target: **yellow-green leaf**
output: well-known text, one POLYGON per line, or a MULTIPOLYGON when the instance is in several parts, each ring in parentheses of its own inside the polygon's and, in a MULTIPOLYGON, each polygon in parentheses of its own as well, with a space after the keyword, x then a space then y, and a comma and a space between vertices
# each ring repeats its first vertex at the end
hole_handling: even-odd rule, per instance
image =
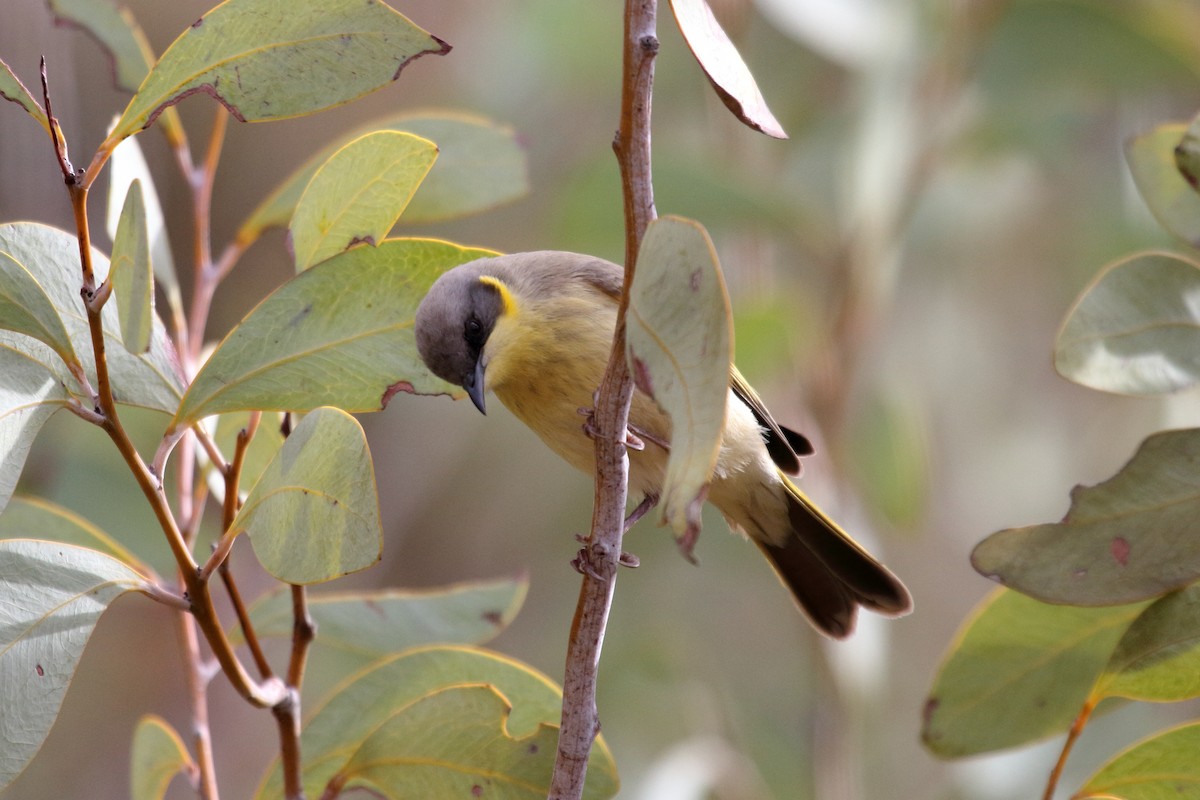
POLYGON ((1153 215, 1168 232, 1194 247, 1200 246, 1200 197, 1179 170, 1175 158, 1175 149, 1181 142, 1187 130, 1187 123, 1172 123, 1160 126, 1149 132, 1130 139, 1126 146, 1126 158, 1138 190, 1153 215))
POLYGON ((1200 113, 1191 122, 1173 152, 1175 164, 1180 173, 1195 191, 1200 191, 1200 113))
POLYGON ((750 71, 714 15, 706 0, 671 0, 671 6, 680 29, 691 51, 723 103, 744 125, 775 138, 786 139, 787 135, 768 107, 750 71))
POLYGON ((1065 731, 1081 710, 1119 639, 1145 605, 1093 608, 1048 605, 1015 592, 1000 589, 985 599, 965 622, 944 657, 925 706, 921 737, 927 748, 940 757, 955 758, 1016 746, 1065 731))
POLYGON ((57 356, 44 345, 38 345, 42 351, 41 360, 27 352, 35 342, 26 339, 22 348, 14 347, 14 340, 26 338, 0 330, 0 375, 4 376, 0 384, 0 512, 5 509, 21 475, 30 447, 47 419, 70 402, 71 397, 46 362, 58 364, 57 356))
POLYGON ((366 439, 359 422, 339 408, 318 408, 303 418, 255 484, 230 528, 249 534, 256 555, 268 573, 289 584, 308 584, 329 580, 367 568, 379 560, 382 550, 382 534, 374 472, 366 439))
POLYGON ((1175 254, 1148 252, 1124 258, 1107 267, 1083 292, 1067 316, 1055 343, 1055 367, 1064 377, 1094 389, 1127 394, 1154 395, 1190 388, 1200 382, 1200 310, 1192 300, 1200 288, 1200 264, 1175 254))
POLYGON ((1095 698, 1118 697, 1144 701, 1173 702, 1200 696, 1200 586, 1194 585, 1180 591, 1169 594, 1150 605, 1132 624, 1121 639, 1093 692, 1095 698))
POLYGON ((127 350, 133 353, 144 353, 149 349, 154 309, 154 284, 146 222, 146 213, 140 183, 136 180, 131 183, 120 217, 114 239, 110 276, 120 324, 122 342, 127 350))
POLYGON ((377 410, 385 406, 395 392, 462 394, 430 373, 419 358, 412 330, 416 308, 431 284, 447 268, 496 253, 428 239, 394 239, 373 247, 354 248, 296 276, 263 301, 226 337, 195 378, 174 421, 177 427, 213 414, 250 409, 305 411, 321 405, 332 405, 353 412, 377 410))
POLYGON ((115 558, 144 574, 149 572, 142 561, 130 551, 92 523, 67 509, 53 503, 39 498, 18 496, 13 498, 0 516, 0 539, 35 539, 50 540, 92 549, 115 558))
POLYGON ((202 92, 215 96, 240 121, 261 121, 300 116, 348 102, 395 80, 406 63, 424 54, 449 52, 449 45, 434 37, 379 0, 225 0, 186 29, 164 53, 140 87, 101 149, 105 149, 154 122, 159 112, 191 93, 202 92))
POLYGON ((24 108, 43 128, 49 134, 51 129, 48 117, 40 105, 32 96, 23 84, 11 70, 7 64, 0 60, 0 99, 8 100, 24 108))
MULTIPOLYGON (((283 416, 277 413, 267 413, 262 416, 256 432, 245 454, 239 479, 239 493, 243 500, 251 487, 256 483, 266 467, 275 456, 285 440, 280 427, 283 416)), ((239 432, 248 425, 251 412, 238 412, 206 418, 203 422, 223 454, 229 459, 234 453, 239 432)), ((206 469, 210 493, 217 502, 224 503, 225 482, 223 474, 213 469, 204 452, 198 454, 206 469)))
POLYGON ((1111 479, 1092 487, 1076 487, 1071 494, 1071 509, 1061 522, 1004 530, 991 535, 975 548, 971 561, 979 572, 1005 585, 1048 602, 1082 605, 1112 605, 1156 597, 1200 579, 1200 428, 1161 432, 1146 439, 1131 460, 1111 479))
POLYGON ((141 717, 135 730, 131 752, 131 800, 162 800, 174 775, 182 773, 186 774, 195 770, 196 766, 177 732, 163 719, 155 715, 146 715, 141 717))
POLYGON ((7 252, 0 251, 0 327, 32 337, 52 348, 66 364, 74 364, 78 362, 62 317, 51 299, 46 286, 23 264, 7 252))
MULTIPOLYGON (((389 590, 343 593, 310 593, 308 603, 309 612, 318 625, 317 645, 332 648, 366 658, 376 658, 419 646, 436 643, 478 644, 488 641, 507 627, 523 603, 528 587, 528 579, 512 580, 506 579, 422 590, 389 590)), ((250 609, 250 615, 259 636, 290 637, 293 631, 293 613, 290 590, 285 587, 259 598, 250 609)))
MULTIPOLYGON (((504 698, 512 709, 505 722, 506 735, 520 739, 535 735, 542 726, 558 726, 561 712, 561 692, 547 677, 520 662, 477 648, 445 646, 418 648, 375 663, 348 679, 319 707, 304 727, 301 746, 304 757, 303 785, 308 797, 320 797, 328 782, 346 766, 369 738, 418 702, 452 687, 487 685, 504 698)), ((617 792, 616 768, 603 738, 598 737, 589 758, 588 779, 585 798, 609 798, 617 792)), ((282 782, 277 763, 262 783, 256 796, 260 800, 282 798, 282 782)), ((545 798, 556 748, 540 748, 536 756, 544 761, 544 778, 540 793, 545 798)), ((491 763, 480 755, 473 763, 476 768, 491 763)), ((437 728, 427 728, 423 738, 429 738, 437 728)), ((470 754, 458 739, 459 753, 470 754)), ((504 796, 485 793, 481 796, 504 796)))
POLYGON ((303 270, 360 243, 374 245, 382 241, 404 209, 437 157, 438 149, 432 142, 410 134, 393 131, 380 131, 362 136, 337 151, 318 169, 298 202, 290 224, 291 241, 297 272, 303 270))
POLYGON ((1175 727, 1154 735, 1132 746, 1116 756, 1095 773, 1073 797, 1077 800, 1097 799, 1112 800, 1200 800, 1200 760, 1196 757, 1200 749, 1200 723, 1190 723, 1175 727))
POLYGON ((627 359, 636 384, 670 416, 672 425, 669 459, 662 494, 663 518, 683 540, 693 539, 700 527, 700 512, 719 450, 729 389, 733 337, 729 301, 713 245, 703 227, 693 221, 664 216, 649 225, 640 251, 627 314, 627 359))
POLYGON ((452 112, 429 111, 407 113, 373 122, 346 136, 341 137, 309 159, 262 201, 238 231, 237 240, 246 245, 256 240, 267 227, 287 226, 301 194, 319 167, 340 148, 363 135, 380 130, 406 131, 434 142, 438 148, 438 158, 402 216, 401 224, 448 219, 485 210, 526 194, 529 189, 525 155, 512 129, 483 118, 452 112))
POLYGON ((80 658, 99 617, 118 596, 144 586, 143 577, 118 560, 90 550, 56 542, 25 540, 0 540, 0 709, 0 791, 21 773, 43 743, 57 715, 80 658))

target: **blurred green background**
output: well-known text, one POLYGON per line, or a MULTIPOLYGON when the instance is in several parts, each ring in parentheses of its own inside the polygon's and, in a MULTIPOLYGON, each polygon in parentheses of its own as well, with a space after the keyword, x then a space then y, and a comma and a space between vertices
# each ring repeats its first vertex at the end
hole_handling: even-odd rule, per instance
MULTIPOLYGON (((932 758, 918 743, 922 706, 938 662, 967 613, 992 588, 967 563, 971 546, 996 529, 1059 519, 1072 486, 1112 475, 1150 431, 1197 422, 1194 394, 1165 402, 1100 395, 1058 379, 1049 359, 1056 328, 1076 294, 1104 264, 1139 247, 1178 247, 1152 221, 1132 188, 1121 150, 1127 136, 1200 110, 1200 6, 1185 0, 1015 0, 722 0, 713 3, 791 139, 772 141, 739 125, 716 100, 662 5, 653 116, 657 210, 697 217, 716 241, 734 301, 739 362, 781 422, 809 433, 819 448, 802 485, 909 583, 917 611, 901 621, 863 619, 855 639, 834 645, 812 633, 757 552, 710 514, 691 567, 665 532, 643 521, 626 540, 643 567, 621 573, 601 670, 600 715, 630 800, 810 798, 1021 798, 1039 795, 1059 743, 949 765, 932 758)), ((516 204, 470 220, 402 230, 508 251, 553 248, 622 257, 620 189, 610 147, 618 112, 621 4, 525 0, 389 0, 393 6, 455 47, 447 57, 416 60, 396 84, 349 106, 297 121, 231 126, 216 188, 215 237, 218 251, 258 200, 319 146, 366 120, 404 109, 450 106, 515 126, 529 154, 533 192, 516 204)), ((361 417, 374 451, 386 536, 384 564, 335 586, 427 586, 527 572, 532 582, 524 612, 494 645, 559 679, 579 578, 568 565, 590 520, 591 484, 563 466, 496 403, 484 419, 468 404, 401 395, 382 413, 361 417)), ((175 633, 165 608, 127 597, 100 623, 47 745, 4 798, 127 798, 128 741, 138 716, 154 710, 187 734, 175 633)), ((77 162, 85 162, 125 99, 110 88, 105 58, 85 35, 55 26, 39 0, 4 0, 0 15, 0 55, 32 89, 45 54, 55 103, 77 162)), ((95 520, 161 566, 167 558, 151 517, 107 440, 72 417, 58 415, 35 446, 22 489, 51 497, 95 520)), ((69 207, 46 136, 14 106, 0 103, 0 220, 33 219, 70 228, 69 207)), ((275 745, 274 721, 247 708, 219 677, 211 691, 217 759, 224 798, 249 797, 275 745)), ((292 271, 281 232, 273 232, 251 250, 217 296, 210 336, 220 335, 292 271)), ((1063 795, 1115 751, 1187 710, 1131 706, 1093 722, 1069 764, 1063 795)), ((141 137, 166 206, 178 263, 189 263, 188 193, 155 131, 141 137)), ((128 0, 159 53, 211 3, 128 0)), ((196 149, 202 148, 214 104, 199 96, 180 104, 196 149)), ((240 545, 236 556, 248 595, 268 584, 240 545)), ((151 448, 163 421, 146 416, 144 442, 151 448)), ((317 664, 312 689, 330 680, 317 664)), ((194 796, 177 781, 170 798, 194 796)))

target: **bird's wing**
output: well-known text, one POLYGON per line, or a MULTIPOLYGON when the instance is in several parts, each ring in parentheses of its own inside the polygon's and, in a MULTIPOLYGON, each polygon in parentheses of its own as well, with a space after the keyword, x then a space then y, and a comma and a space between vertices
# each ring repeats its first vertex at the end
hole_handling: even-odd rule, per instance
POLYGON ((800 456, 812 455, 814 449, 810 441, 801 434, 779 425, 771 415, 758 395, 736 368, 731 365, 731 387, 736 396, 750 409, 762 430, 762 435, 769 454, 776 465, 786 474, 797 475, 801 472, 800 456))

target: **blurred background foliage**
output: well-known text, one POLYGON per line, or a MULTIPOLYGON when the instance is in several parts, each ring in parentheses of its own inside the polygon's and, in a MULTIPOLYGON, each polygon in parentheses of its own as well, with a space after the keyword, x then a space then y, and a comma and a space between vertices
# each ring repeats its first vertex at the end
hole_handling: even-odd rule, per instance
MULTIPOLYGON (((1200 106, 1200 7, 1186 0, 723 0, 712 2, 791 139, 773 141, 740 127, 714 97, 662 6, 654 106, 657 209, 699 218, 715 238, 734 302, 739 362, 779 419, 818 440, 803 486, 907 580, 917 612, 892 623, 866 618, 849 644, 822 642, 801 619, 759 555, 710 515, 691 567, 665 532, 644 521, 626 541, 643 566, 621 575, 602 668, 601 717, 629 798, 1019 798, 1037 794, 1057 753, 1057 743, 950 765, 934 759, 917 742, 922 704, 941 655, 967 613, 991 588, 967 563, 971 546, 993 530, 1059 518, 1070 488, 1110 476, 1152 430, 1198 422, 1193 395, 1162 401, 1103 396, 1056 377, 1050 357, 1055 331, 1073 298, 1102 265, 1138 247, 1179 247, 1152 221, 1132 187, 1122 154, 1123 140, 1162 121, 1189 119, 1200 106)), ((515 126, 529 152, 533 190, 527 199, 475 219, 406 230, 500 250, 568 249, 619 259, 624 247, 619 186, 610 144, 617 123, 620 5, 547 0, 390 0, 393 6, 455 47, 448 57, 416 60, 397 84, 347 107, 293 122, 231 126, 216 188, 215 238, 218 249, 273 186, 326 142, 374 117, 426 106, 461 108, 515 126)), ((495 646, 559 678, 579 579, 567 565, 590 518, 591 485, 566 469, 496 403, 485 419, 468 404, 401 395, 382 413, 362 417, 375 455, 386 536, 384 564, 335 586, 427 586, 529 572, 527 606, 495 646)), ((175 635, 165 608, 125 598, 100 625, 42 754, 5 798, 127 798, 129 738, 138 715, 152 710, 187 730, 175 635)), ((163 569, 166 551, 118 456, 98 432, 60 414, 37 442, 23 486, 84 513, 163 569)), ((126 100, 111 88, 105 58, 82 34, 54 26, 40 0, 6 0, 0 14, 0 54, 31 88, 45 54, 56 108, 81 162, 126 100)), ((14 107, 0 108, 0 220, 35 219, 70 228, 69 208, 45 134, 14 107)), ((271 719, 248 709, 219 679, 213 697, 217 760, 226 797, 248 797, 275 745, 271 719)), ((293 270, 281 232, 254 246, 218 294, 210 333, 223 333, 293 270)), ((1180 709, 1128 706, 1093 723, 1069 765, 1065 788, 1180 709)), ((181 269, 190 250, 186 191, 156 131, 140 137, 157 177, 181 269)), ((211 4, 205 0, 126 0, 159 52, 211 4)), ((215 107, 206 97, 179 106, 195 142, 201 142, 215 107)), ((237 560, 248 595, 269 584, 246 550, 237 560)), ((162 421, 143 414, 150 448, 162 421)), ((317 663, 311 689, 329 682, 317 663)))

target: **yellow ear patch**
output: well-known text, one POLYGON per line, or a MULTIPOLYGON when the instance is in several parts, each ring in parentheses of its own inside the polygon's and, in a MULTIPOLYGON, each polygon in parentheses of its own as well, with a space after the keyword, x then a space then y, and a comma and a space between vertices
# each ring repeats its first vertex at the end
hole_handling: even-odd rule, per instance
POLYGON ((479 278, 480 282, 493 287, 498 293, 501 299, 504 312, 506 315, 515 316, 518 311, 518 306, 515 298, 505 283, 499 279, 488 275, 484 275, 479 278))

